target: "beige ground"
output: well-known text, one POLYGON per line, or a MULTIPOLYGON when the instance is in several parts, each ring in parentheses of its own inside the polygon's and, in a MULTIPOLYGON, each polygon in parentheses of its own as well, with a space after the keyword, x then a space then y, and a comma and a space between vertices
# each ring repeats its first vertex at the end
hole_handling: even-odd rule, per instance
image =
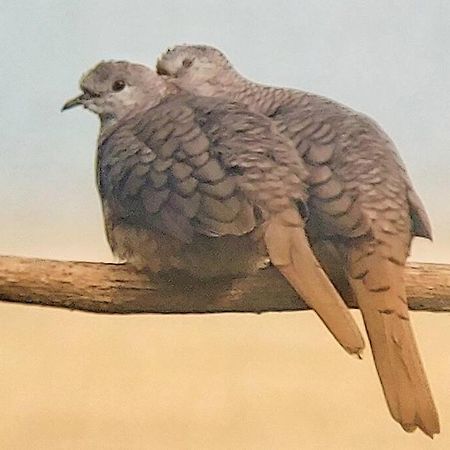
POLYGON ((256 316, 237 316, 156 317, 150 316, 110 317, 32 307, 2 304, 0 308, 1 325, 0 334, 0 449, 15 449, 247 449, 450 449, 450 335, 448 314, 414 313, 414 323, 441 414, 443 433, 432 441, 418 433, 407 435, 391 420, 385 407, 369 355, 362 362, 351 358, 336 345, 311 313, 291 313, 256 316))

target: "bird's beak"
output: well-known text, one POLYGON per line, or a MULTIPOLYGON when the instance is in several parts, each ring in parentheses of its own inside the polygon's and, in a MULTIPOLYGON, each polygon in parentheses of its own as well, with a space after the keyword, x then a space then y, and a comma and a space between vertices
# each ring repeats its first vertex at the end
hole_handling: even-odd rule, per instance
POLYGON ((67 101, 63 106, 61 110, 62 111, 64 111, 72 108, 77 106, 84 105, 84 101, 88 100, 88 95, 85 93, 82 94, 74 98, 67 101))

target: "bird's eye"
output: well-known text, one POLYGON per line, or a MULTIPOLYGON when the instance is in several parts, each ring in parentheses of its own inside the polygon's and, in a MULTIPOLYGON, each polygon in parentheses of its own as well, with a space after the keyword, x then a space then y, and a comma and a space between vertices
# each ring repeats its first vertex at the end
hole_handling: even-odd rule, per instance
POLYGON ((184 59, 182 62, 182 64, 184 68, 188 68, 192 66, 193 62, 193 60, 191 59, 184 59))
POLYGON ((124 89, 124 88, 126 84, 123 80, 118 80, 114 82, 112 87, 113 91, 118 92, 124 89))

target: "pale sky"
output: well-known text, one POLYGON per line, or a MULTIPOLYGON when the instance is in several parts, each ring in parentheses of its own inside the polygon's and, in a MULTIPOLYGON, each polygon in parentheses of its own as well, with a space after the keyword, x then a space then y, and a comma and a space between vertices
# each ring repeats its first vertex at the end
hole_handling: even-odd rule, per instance
MULTIPOLYGON (((396 142, 416 188, 429 211, 434 231, 434 243, 416 240, 412 260, 450 263, 450 25, 450 2, 434 0, 320 1, 269 0, 251 1, 113 0, 93 1, 2 0, 0 18, 0 40, 2 44, 0 106, 2 137, 0 148, 0 253, 63 259, 110 261, 111 256, 105 239, 95 181, 94 161, 98 123, 93 115, 81 110, 60 114, 62 103, 77 93, 79 76, 101 59, 125 59, 152 65, 163 50, 177 43, 205 43, 220 47, 243 74, 259 82, 301 88, 334 98, 375 118, 396 142)), ((264 322, 280 332, 279 315, 253 319, 227 316, 213 319, 165 318, 139 318, 139 327, 129 326, 136 318, 110 318, 1 305, 5 348, 8 378, 26 379, 27 371, 39 368, 44 379, 54 373, 71 374, 74 355, 88 354, 80 393, 89 383, 115 326, 132 342, 143 335, 146 321, 157 337, 167 329, 173 333, 172 352, 190 351, 176 346, 174 327, 181 327, 182 342, 202 342, 217 359, 208 336, 216 337, 230 367, 240 367, 248 357, 227 346, 236 329, 242 330, 250 320, 259 331, 243 333, 252 347, 257 371, 265 381, 250 387, 248 378, 242 392, 235 385, 211 390, 224 405, 230 388, 239 407, 215 419, 226 424, 204 445, 191 434, 209 424, 203 419, 207 402, 189 419, 193 412, 189 390, 184 391, 186 446, 168 445, 164 448, 222 448, 220 435, 229 437, 235 423, 226 420, 241 412, 257 428, 265 421, 264 410, 274 420, 271 401, 249 407, 242 394, 253 388, 256 397, 266 392, 268 377, 279 377, 275 369, 298 359, 304 377, 316 378, 323 369, 334 379, 326 362, 333 344, 324 338, 324 342, 297 342, 298 348, 285 336, 272 337, 270 326, 266 336, 257 325, 264 322), (69 360, 47 356, 55 350, 47 332, 66 345, 69 360), (266 345, 285 356, 268 369, 264 362, 266 345), (312 351, 325 361, 310 372, 300 363, 311 358, 312 351), (43 342, 39 350, 26 345, 29 329, 43 342), (223 326, 220 338, 213 323, 223 326), (77 334, 81 336, 84 347, 77 347, 77 334), (23 362, 21 369, 15 366, 15 356, 23 362), (69 331, 58 325, 66 320, 69 331)), ((25 448, 23 429, 8 426, 8 420, 31 428, 42 448, 95 448, 82 424, 79 431, 88 440, 82 445, 60 424, 64 439, 52 428, 49 438, 39 434, 55 418, 50 412, 54 397, 60 400, 59 418, 71 411, 74 421, 91 420, 103 411, 113 406, 100 395, 96 407, 76 403, 82 394, 60 398, 54 379, 35 411, 36 421, 28 421, 26 400, 43 387, 39 382, 28 384, 23 398, 23 385, 19 384, 0 394, 15 415, 2 417, 8 433, 7 448, 25 448)), ((368 448, 450 448, 450 399, 441 400, 449 424, 441 440, 434 442, 404 435, 387 416, 367 354, 364 384, 354 389, 364 390, 370 384, 377 407, 373 415, 385 428, 372 427, 370 420, 361 426, 382 440, 368 448), (380 435, 392 437, 392 447, 380 435)), ((448 315, 417 315, 418 334, 429 343, 423 346, 436 392, 447 392, 450 375, 448 321, 448 315), (443 358, 430 336, 448 346, 443 358)), ((290 435, 280 422, 269 447, 240 431, 242 440, 225 440, 224 448, 301 448, 296 434, 290 435)), ((345 406, 341 397, 326 403, 327 393, 336 391, 323 380, 322 401, 315 399, 317 410, 326 418, 327 409, 348 414, 350 423, 358 422, 361 412, 351 410, 356 398, 345 406)), ((322 439, 304 448, 327 448, 335 437, 332 422, 316 428, 322 439)), ((139 367, 146 367, 145 350, 126 356, 142 385, 139 367)), ((342 448, 362 448, 352 431, 342 431, 342 448)), ((127 371, 115 349, 108 348, 112 371, 127 371)), ((128 389, 106 370, 110 392, 128 389)), ((301 411, 292 407, 286 423, 305 422, 301 411)), ((165 350, 161 349, 147 356, 163 367, 165 350)), ((138 431, 130 439, 132 450, 139 447, 138 431)), ((205 363, 194 358, 191 374, 205 363)), ((291 376, 284 386, 296 393, 291 376)), ((237 372, 232 372, 231 381, 243 383, 237 372)), ((298 329, 291 314, 288 321, 292 330, 298 329)), ((343 374, 351 362, 342 359, 343 374)), ((118 414, 108 424, 122 423, 118 414)), ((161 413, 170 416, 162 399, 161 413)), ((163 378, 158 393, 166 392, 163 378)))

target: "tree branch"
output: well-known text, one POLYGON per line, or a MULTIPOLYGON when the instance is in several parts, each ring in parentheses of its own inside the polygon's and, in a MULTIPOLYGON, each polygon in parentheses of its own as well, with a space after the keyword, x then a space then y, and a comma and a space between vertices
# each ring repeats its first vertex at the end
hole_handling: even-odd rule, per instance
MULTIPOLYGON (((308 308, 296 295, 290 287, 273 268, 266 269, 246 278, 224 279, 202 282, 173 275, 164 279, 151 277, 138 273, 126 265, 97 263, 55 261, 3 256, 0 260, 0 301, 51 306, 101 313, 208 313, 231 312, 252 312, 304 310, 308 308)), ((407 289, 410 309, 440 312, 450 312, 450 265, 410 263, 407 270, 407 289)), ((350 307, 356 307, 352 302, 348 302, 350 307)))

